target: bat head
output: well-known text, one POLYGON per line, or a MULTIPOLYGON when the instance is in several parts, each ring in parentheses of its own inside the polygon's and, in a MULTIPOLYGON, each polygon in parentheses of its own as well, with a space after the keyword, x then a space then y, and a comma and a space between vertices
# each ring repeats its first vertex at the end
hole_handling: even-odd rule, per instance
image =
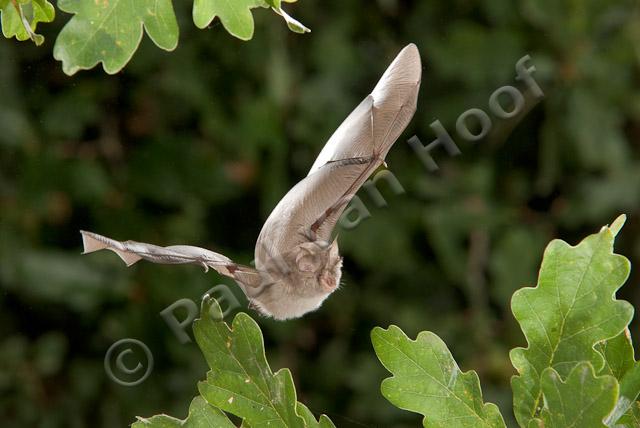
POLYGON ((273 260, 269 263, 268 270, 270 279, 256 295, 249 297, 252 305, 265 315, 281 320, 299 317, 311 311, 318 309, 326 298, 338 288, 341 277, 342 259, 339 254, 337 240, 330 244, 323 242, 309 242, 301 244, 277 260, 273 260))

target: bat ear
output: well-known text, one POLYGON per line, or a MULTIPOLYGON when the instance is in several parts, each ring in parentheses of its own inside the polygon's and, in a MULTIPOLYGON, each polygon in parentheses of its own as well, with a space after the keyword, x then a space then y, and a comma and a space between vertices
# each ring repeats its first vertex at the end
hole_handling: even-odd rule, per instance
POLYGON ((338 259, 340 257, 339 255, 338 240, 337 242, 338 237, 337 234, 333 241, 330 245, 329 252, 329 259, 332 260, 338 259))

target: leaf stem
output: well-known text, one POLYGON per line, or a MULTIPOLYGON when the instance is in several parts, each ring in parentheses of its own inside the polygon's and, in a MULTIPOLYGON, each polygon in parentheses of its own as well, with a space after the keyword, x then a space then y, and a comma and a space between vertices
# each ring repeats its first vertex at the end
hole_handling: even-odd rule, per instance
POLYGON ((25 16, 23 12, 22 7, 17 0, 10 0, 19 15, 24 28, 27 33, 29 37, 34 43, 39 44, 37 40, 36 35, 32 30, 30 24, 25 16))

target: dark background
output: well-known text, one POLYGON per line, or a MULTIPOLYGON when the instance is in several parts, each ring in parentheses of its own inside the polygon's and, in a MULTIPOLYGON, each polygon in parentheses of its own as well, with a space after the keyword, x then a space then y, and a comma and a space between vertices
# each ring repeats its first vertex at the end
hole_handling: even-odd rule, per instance
MULTIPOLYGON (((507 418, 511 419, 508 349, 526 344, 509 309, 510 294, 521 286, 534 285, 544 246, 555 237, 574 244, 624 212, 630 217, 617 242, 617 250, 640 266, 640 27, 637 1, 411 1, 383 0, 363 2, 303 0, 287 9, 313 30, 309 35, 294 35, 271 11, 255 10, 257 28, 252 42, 237 41, 218 24, 203 32, 190 23, 190 4, 176 2, 181 32, 179 47, 172 54, 159 50, 146 37, 130 64, 114 77, 96 69, 67 78, 51 54, 54 37, 69 16, 60 12, 54 24, 42 26, 48 42, 42 47, 0 39, 0 420, 3 427, 119 427, 161 411, 183 418, 207 367, 196 344, 181 345, 158 313, 177 299, 188 297, 196 301, 213 285, 234 282, 198 268, 143 264, 127 269, 113 253, 81 256, 80 228, 113 237, 163 244, 187 243, 217 250, 242 263, 249 263, 262 222, 290 187, 304 177, 329 135, 369 91, 390 61, 406 43, 417 43, 425 65, 417 114, 386 160, 407 193, 397 195, 380 185, 389 206, 379 209, 364 191, 359 194, 373 215, 353 230, 340 232, 345 285, 317 312, 295 321, 276 322, 254 315, 264 332, 268 358, 274 368, 291 367, 301 400, 316 413, 327 412, 339 427, 415 427, 422 418, 396 409, 379 394, 379 383, 387 374, 375 357, 368 335, 373 326, 400 325, 412 338, 421 330, 433 330, 446 341, 463 370, 478 370, 486 400, 497 402, 507 418), (493 119, 493 130, 482 142, 468 143, 455 133, 456 117, 473 106, 488 111, 489 95, 500 86, 515 85, 515 62, 528 53, 545 97, 518 121, 493 119), (145 341, 155 356, 155 369, 142 385, 127 388, 107 379, 102 357, 113 342, 127 336, 145 341), (434 154, 441 170, 428 173, 405 141, 415 133, 425 144, 436 137, 429 125, 438 118, 453 135, 463 154, 451 159, 443 149, 434 154)), ((635 269, 621 295, 636 305, 640 304, 639 277, 635 269)))

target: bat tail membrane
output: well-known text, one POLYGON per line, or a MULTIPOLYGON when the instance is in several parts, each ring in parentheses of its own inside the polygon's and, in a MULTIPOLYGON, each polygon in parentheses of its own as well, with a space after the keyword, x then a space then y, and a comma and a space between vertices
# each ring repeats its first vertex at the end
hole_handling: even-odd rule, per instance
POLYGON ((154 263, 165 264, 194 264, 205 268, 205 272, 212 268, 221 274, 233 278, 244 285, 255 288, 262 283, 262 279, 258 271, 252 268, 234 263, 232 260, 221 254, 199 247, 183 245, 177 245, 162 247, 151 244, 132 241, 117 241, 91 232, 81 231, 84 247, 84 254, 106 249, 114 252, 129 266, 143 259, 154 263))
POLYGON ((113 251, 125 262, 127 266, 130 266, 142 259, 142 257, 133 253, 127 251, 123 248, 121 243, 97 234, 91 232, 81 231, 84 249, 83 254, 86 254, 105 249, 113 251))

